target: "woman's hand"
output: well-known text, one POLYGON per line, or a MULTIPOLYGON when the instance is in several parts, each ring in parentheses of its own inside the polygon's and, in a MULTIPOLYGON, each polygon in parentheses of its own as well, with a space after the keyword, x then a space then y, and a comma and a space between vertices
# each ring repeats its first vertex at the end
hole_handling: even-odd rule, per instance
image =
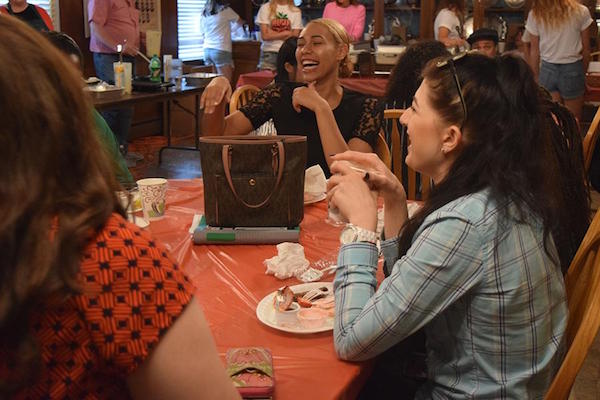
POLYGON ((200 108, 203 109, 205 114, 212 114, 217 106, 224 100, 228 102, 232 94, 230 82, 224 77, 220 76, 213 78, 203 91, 200 101, 200 108))
POLYGON ((377 224, 377 192, 370 189, 363 173, 355 171, 350 163, 342 161, 335 161, 331 167, 331 171, 335 173, 329 180, 327 185, 328 189, 327 198, 331 205, 338 208, 341 214, 351 223, 355 225, 371 231, 375 231, 377 224))
MULTIPOLYGON (((399 202, 406 202, 406 194, 404 188, 397 178, 379 158, 375 153, 367 153, 352 151, 345 152, 331 156, 333 161, 347 161, 369 172, 368 181, 370 189, 378 191, 386 203, 399 202)), ((335 173, 334 168, 335 162, 331 167, 332 173, 335 173)))
POLYGON ((325 99, 321 97, 317 91, 316 91, 314 82, 310 82, 306 87, 304 86, 294 89, 292 97, 292 104, 295 111, 299 113, 301 110, 301 106, 302 106, 314 112, 316 112, 319 107, 329 107, 329 105, 325 99))
MULTIPOLYGON (((373 191, 378 193, 384 200, 384 225, 387 238, 388 237, 396 236, 408 218, 406 195, 404 188, 397 178, 374 153, 366 153, 351 151, 346 152, 332 156, 334 161, 330 168, 333 174, 337 172, 341 161, 349 162, 366 170, 368 174, 368 178, 363 176, 364 181, 368 183, 368 187, 373 191)), ((358 197, 355 203, 355 207, 360 209, 367 206, 358 201, 358 197)), ((330 180, 332 188, 337 180, 333 176, 330 180)), ((350 219, 350 214, 345 214, 341 212, 353 223, 350 219)), ((358 225, 366 228, 366 226, 358 225)))

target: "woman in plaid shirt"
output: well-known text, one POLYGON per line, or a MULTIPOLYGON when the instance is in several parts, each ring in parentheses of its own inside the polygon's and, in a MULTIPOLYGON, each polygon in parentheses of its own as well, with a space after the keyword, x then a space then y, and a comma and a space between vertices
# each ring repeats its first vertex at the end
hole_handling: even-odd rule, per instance
MULTIPOLYGON (((427 379, 417 392, 415 398, 508 398, 515 399, 542 398, 562 361, 565 348, 563 337, 567 322, 567 307, 560 261, 572 258, 579 240, 564 240, 565 235, 556 235, 557 226, 580 240, 588 224, 588 204, 568 204, 561 183, 576 182, 584 192, 581 169, 565 170, 556 154, 556 127, 541 97, 530 70, 522 60, 510 57, 491 59, 475 54, 462 54, 451 59, 437 59, 428 64, 423 74, 424 80, 402 120, 411 141, 405 163, 434 180, 435 190, 413 218, 408 218, 404 188, 374 155, 346 153, 334 156, 328 198, 350 222, 342 232, 337 274, 334 283, 336 310, 334 330, 335 347, 340 359, 367 360, 383 353, 422 328, 426 331, 427 379), (376 273, 378 257, 375 236, 378 194, 385 200, 385 239, 380 246, 391 274, 377 287, 376 273), (360 175, 343 160, 361 164, 368 172, 360 175), (578 209, 576 216, 565 216, 573 207, 578 209)), ((402 398, 407 390, 395 381, 388 382, 396 398, 402 398)), ((580 154, 580 140, 571 143, 572 152, 580 154)), ((574 132, 558 132, 566 137, 574 132)))

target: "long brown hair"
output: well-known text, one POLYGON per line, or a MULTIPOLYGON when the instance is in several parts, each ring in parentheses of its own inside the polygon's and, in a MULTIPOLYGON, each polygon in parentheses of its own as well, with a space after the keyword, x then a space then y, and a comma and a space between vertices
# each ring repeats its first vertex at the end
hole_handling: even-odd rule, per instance
POLYGON ((573 13, 579 11, 578 2, 574 0, 532 0, 532 4, 531 11, 536 18, 541 21, 544 26, 556 28, 569 19, 573 13))
POLYGON ((502 215, 501 221, 530 221, 532 217, 543 223, 545 248, 548 254, 554 256, 549 245, 553 238, 558 252, 558 259, 554 257, 555 264, 567 267, 587 229, 589 222, 589 198, 584 178, 581 140, 576 135, 576 125, 572 116, 565 115, 563 108, 554 106, 542 97, 529 67, 521 58, 507 56, 492 58, 479 54, 468 54, 456 62, 456 77, 462 84, 462 92, 468 113, 466 121, 452 72, 448 67, 437 68, 436 59, 429 63, 423 73, 425 83, 431 89, 429 99, 443 122, 447 124, 463 125, 463 148, 445 178, 437 184, 422 208, 405 225, 401 233, 399 249, 402 256, 412 244, 415 234, 427 216, 459 197, 487 189, 500 208, 502 215))
POLYGON ((80 75, 75 66, 40 34, 15 18, 0 16, 0 58, 2 65, 0 72, 0 171, 0 264, 0 355, 18 376, 0 376, 0 397, 4 398, 34 381, 40 365, 40 353, 30 329, 31 313, 40 309, 49 298, 65 299, 78 291, 78 276, 82 254, 86 245, 103 226, 113 211, 125 215, 114 193, 119 187, 92 125, 92 103, 84 96, 80 75))

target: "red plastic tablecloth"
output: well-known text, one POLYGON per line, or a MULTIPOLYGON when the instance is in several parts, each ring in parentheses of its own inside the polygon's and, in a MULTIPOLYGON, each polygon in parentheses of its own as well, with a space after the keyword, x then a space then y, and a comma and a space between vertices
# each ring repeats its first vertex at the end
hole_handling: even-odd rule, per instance
MULTIPOLYGON (((384 97, 386 86, 388 81, 387 76, 369 78, 359 77, 344 78, 340 79, 341 85, 351 90, 361 93, 377 97, 384 97)), ((273 81, 274 75, 270 70, 264 70, 243 74, 241 74, 238 79, 236 86, 237 87, 247 84, 251 84, 260 88, 264 87, 273 81)))
MULTIPOLYGON (((285 333, 263 325, 256 317, 256 307, 263 297, 284 285, 292 285, 302 283, 294 278, 282 281, 271 275, 265 275, 264 260, 277 255, 275 245, 194 245, 188 232, 194 215, 203 213, 203 192, 202 179, 188 180, 169 180, 166 216, 162 220, 153 222, 147 228, 153 236, 164 244, 191 279, 197 289, 196 297, 202 306, 221 356, 231 347, 258 346, 268 347, 273 354, 275 375, 275 400, 308 398, 317 399, 345 399, 354 398, 362 386, 371 368, 371 363, 351 363, 338 360, 333 347, 332 331, 306 335, 285 333)), ((326 223, 326 201, 305 206, 305 215, 301 225, 300 243, 304 246, 306 258, 311 262, 335 260, 339 246, 339 229, 326 223)))

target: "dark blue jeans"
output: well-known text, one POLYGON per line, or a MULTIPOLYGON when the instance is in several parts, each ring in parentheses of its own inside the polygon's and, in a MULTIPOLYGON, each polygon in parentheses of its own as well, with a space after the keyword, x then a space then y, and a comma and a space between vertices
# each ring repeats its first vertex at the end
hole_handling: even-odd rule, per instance
MULTIPOLYGON (((113 132, 119 144, 126 152, 127 148, 127 142, 133 114, 133 107, 125 107, 121 108, 109 109, 100 112, 113 132)), ((93 53, 94 64, 97 78, 109 83, 114 84, 114 80, 113 63, 119 61, 119 57, 115 54, 97 53, 93 53)), ((135 71, 135 58, 124 55, 123 62, 132 62, 132 71, 135 71)))

